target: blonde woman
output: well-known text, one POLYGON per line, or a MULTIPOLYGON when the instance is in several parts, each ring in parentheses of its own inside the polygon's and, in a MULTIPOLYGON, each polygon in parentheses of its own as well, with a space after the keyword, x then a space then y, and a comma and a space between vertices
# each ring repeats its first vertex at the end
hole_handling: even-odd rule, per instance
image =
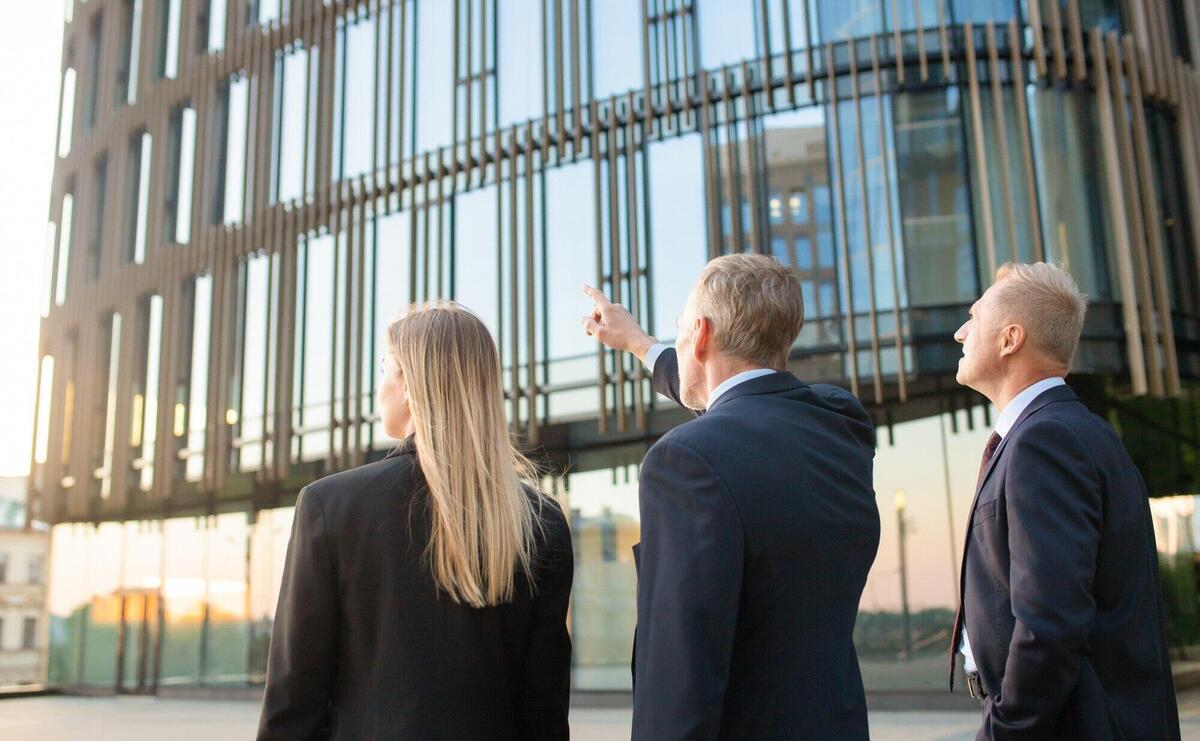
POLYGON ((538 492, 531 465, 511 444, 504 412, 499 360, 494 340, 480 319, 456 303, 420 305, 389 326, 378 403, 387 434, 404 440, 386 459, 325 478, 306 487, 298 498, 271 644, 259 739, 567 739, 570 644, 565 622, 573 574, 572 545, 566 521, 558 505, 538 492))

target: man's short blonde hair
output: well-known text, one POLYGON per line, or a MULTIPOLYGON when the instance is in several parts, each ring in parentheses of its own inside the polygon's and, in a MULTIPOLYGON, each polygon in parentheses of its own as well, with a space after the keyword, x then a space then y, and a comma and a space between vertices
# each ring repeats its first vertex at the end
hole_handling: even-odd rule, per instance
POLYGON ((1087 299, 1069 273, 1057 265, 1039 262, 1031 264, 1015 263, 1004 264, 997 272, 996 281, 997 300, 1003 323, 1015 322, 1024 326, 1030 343, 1038 351, 1069 369, 1078 345, 1087 308, 1087 299))
POLYGON ((776 369, 784 369, 791 346, 803 325, 803 305, 799 283, 795 273, 771 257, 752 254, 734 254, 715 258, 706 265, 699 276, 695 289, 695 308, 698 314, 707 317, 713 324, 715 342, 722 352, 745 361, 776 369))

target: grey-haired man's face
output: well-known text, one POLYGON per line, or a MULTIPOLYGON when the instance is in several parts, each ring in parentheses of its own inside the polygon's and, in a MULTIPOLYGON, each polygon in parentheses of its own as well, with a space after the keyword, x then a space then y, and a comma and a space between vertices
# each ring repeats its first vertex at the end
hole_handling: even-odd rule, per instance
POLYGON ((707 405, 707 392, 705 386, 705 376, 703 367, 695 361, 693 354, 696 340, 696 329, 695 290, 689 296, 683 311, 677 321, 677 337, 676 344, 680 383, 680 394, 683 404, 692 410, 704 410, 707 405))

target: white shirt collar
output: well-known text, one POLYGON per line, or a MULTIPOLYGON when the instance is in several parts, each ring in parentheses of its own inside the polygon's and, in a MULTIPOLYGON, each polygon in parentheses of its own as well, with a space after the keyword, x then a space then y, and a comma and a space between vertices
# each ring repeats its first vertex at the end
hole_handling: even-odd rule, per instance
POLYGON ((1052 388, 1065 385, 1065 380, 1060 377, 1050 377, 1037 382, 1027 387, 1011 400, 1010 402, 998 416, 995 427, 995 431, 1002 439, 1006 436, 1022 413, 1039 395, 1052 388))
POLYGON ((758 368, 739 373, 727 379, 714 388, 710 394, 708 399, 707 408, 711 408, 719 397, 737 385, 753 379, 772 374, 778 372, 768 368, 758 368))

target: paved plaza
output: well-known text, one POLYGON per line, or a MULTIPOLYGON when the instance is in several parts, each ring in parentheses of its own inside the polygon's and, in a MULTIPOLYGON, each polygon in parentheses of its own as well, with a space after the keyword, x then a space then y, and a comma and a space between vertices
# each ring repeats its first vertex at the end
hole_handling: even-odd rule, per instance
MULTIPOLYGON (((65 741, 85 738, 94 741, 199 741, 213 739, 229 741, 253 738, 258 712, 258 704, 248 701, 172 700, 141 697, 101 698, 50 696, 0 699, 0 739, 7 741, 65 741)), ((977 716, 970 712, 889 712, 871 713, 871 736, 874 741, 971 741, 977 726, 977 716)), ((629 738, 630 711, 626 709, 575 709, 571 712, 572 738, 576 741, 620 741, 629 738)), ((1180 696, 1184 739, 1200 740, 1200 689, 1180 696)))

